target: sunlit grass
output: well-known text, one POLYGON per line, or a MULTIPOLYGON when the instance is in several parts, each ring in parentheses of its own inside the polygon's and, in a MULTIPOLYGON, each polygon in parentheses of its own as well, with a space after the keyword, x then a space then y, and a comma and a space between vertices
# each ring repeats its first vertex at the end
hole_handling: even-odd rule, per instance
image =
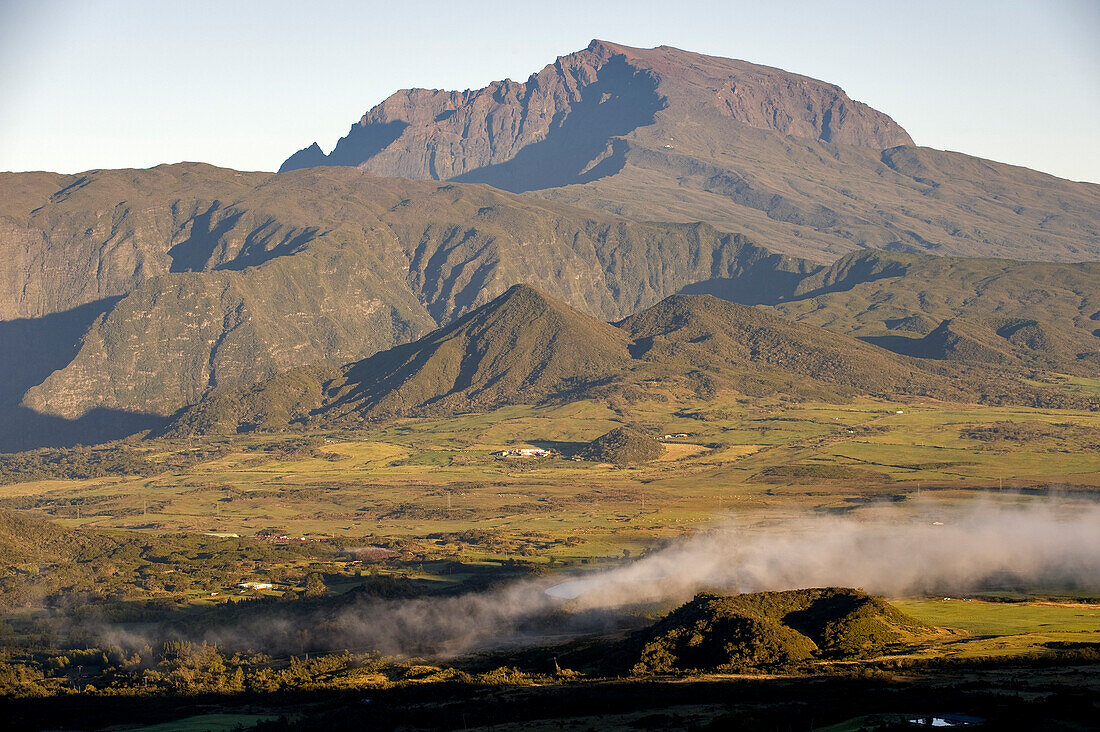
MULTIPOLYGON (((227 454, 180 471, 156 475, 26 483, 0 487, 0 501, 26 508, 35 506, 68 524, 158 531, 254 533, 263 528, 280 528, 297 535, 423 538, 431 533, 486 529, 516 538, 532 532, 561 537, 581 536, 584 547, 554 548, 547 557, 617 556, 734 516, 787 515, 805 511, 850 510, 849 498, 886 497, 932 488, 942 500, 953 500, 979 490, 1071 484, 1100 487, 1100 454, 1044 443, 1015 445, 1008 453, 959 435, 965 427, 1005 421, 1044 421, 1100 428, 1100 414, 931 403, 891 403, 865 398, 846 404, 757 399, 726 393, 708 402, 689 395, 631 405, 626 413, 594 400, 549 407, 517 406, 447 419, 406 420, 327 436, 311 455, 281 457, 258 449, 287 439, 286 435, 253 434, 234 439, 227 454), (665 459, 633 468, 564 459, 499 458, 491 453, 509 445, 542 445, 565 451, 626 422, 660 433, 686 433, 665 459), (813 478, 815 466, 827 477, 832 466, 858 470, 859 479, 813 478), (809 477, 785 477, 782 468, 793 464, 809 477)), ((150 451, 164 456, 185 446, 148 442, 150 451)))

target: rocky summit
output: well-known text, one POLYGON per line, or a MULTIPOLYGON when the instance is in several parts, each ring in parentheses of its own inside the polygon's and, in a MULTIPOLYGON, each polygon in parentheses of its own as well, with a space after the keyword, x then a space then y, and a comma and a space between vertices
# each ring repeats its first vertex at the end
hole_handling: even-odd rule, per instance
POLYGON ((1078 261, 1100 257, 1100 186, 1067 181, 1018 167, 917 146, 907 132, 889 116, 849 97, 839 86, 774 68, 666 47, 639 49, 597 40, 581 51, 563 56, 522 83, 506 80, 464 92, 418 89, 401 90, 369 110, 327 156, 316 143, 287 158, 280 170, 326 165, 355 166, 382 176, 475 182, 647 220, 705 221, 721 229, 744 233, 778 251, 825 262, 859 248, 1037 260, 1078 261))

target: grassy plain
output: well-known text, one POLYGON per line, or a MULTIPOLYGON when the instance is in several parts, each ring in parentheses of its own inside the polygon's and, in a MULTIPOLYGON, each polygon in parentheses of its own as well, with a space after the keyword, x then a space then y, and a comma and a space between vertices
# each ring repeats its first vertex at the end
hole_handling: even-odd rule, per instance
MULTIPOLYGON (((581 569, 635 555, 731 518, 756 528, 791 516, 858 515, 868 506, 886 503, 905 508, 931 496, 941 512, 976 496, 1015 505, 1045 497, 1064 507, 1094 499, 1100 488, 1099 413, 863 399, 841 404, 744 397, 730 392, 706 400, 670 389, 667 398, 626 404, 583 401, 557 406, 520 406, 446 419, 407 419, 345 432, 240 435, 199 441, 135 440, 125 447, 140 454, 134 465, 154 465, 138 475, 24 481, 9 473, 0 489, 0 507, 54 519, 65 527, 160 536, 145 549, 132 543, 97 562, 117 565, 120 574, 87 572, 50 590, 61 597, 102 587, 122 622, 150 612, 201 624, 224 603, 265 595, 309 599, 390 591, 443 594, 484 587, 530 572, 581 569), (573 458, 587 442, 624 423, 656 435, 673 434, 663 458, 626 468, 573 458), (550 448, 550 458, 500 457, 495 452, 518 446, 550 448), (291 547, 270 547, 256 540, 205 536, 288 536, 291 547), (243 556, 233 541, 268 549, 243 556), (269 589, 240 588, 243 580, 272 582, 269 589), (191 450, 205 451, 203 460, 185 459, 191 450)), ((944 659, 968 660, 1047 653, 1058 644, 1094 645, 1100 638, 1100 614, 1094 604, 1053 605, 908 598, 898 606, 923 622, 952 630, 908 654, 916 662, 944 659)), ((36 627, 38 612, 24 609, 8 618, 19 635, 36 627)), ((14 571, 42 577, 43 556, 26 558, 14 571)))
POLYGON ((917 655, 954 659, 1007 656, 1040 650, 1054 644, 1100 644, 1100 605, 1079 603, 1022 602, 1018 603, 991 602, 969 599, 943 599, 939 600, 900 600, 893 603, 896 607, 925 623, 962 632, 960 637, 945 643, 939 643, 917 655))
MULTIPOLYGON (((225 440, 222 456, 187 468, 153 475, 34 481, 0 486, 0 507, 38 510, 68 526, 171 532, 226 533, 248 536, 266 529, 313 538, 366 537, 417 541, 443 556, 461 550, 497 559, 520 555, 556 561, 615 556, 679 536, 728 516, 764 520, 804 512, 845 513, 874 501, 896 501, 931 494, 948 502, 979 493, 1018 502, 1037 492, 1080 497, 1100 491, 1100 451, 1077 447, 1073 440, 1100 429, 1100 415, 1095 413, 934 403, 890 403, 868 399, 846 404, 745 400, 730 395, 716 400, 674 399, 630 404, 629 409, 588 401, 553 407, 512 407, 449 419, 406 420, 355 432, 327 433, 312 454, 279 452, 288 435, 258 433, 225 440), (661 434, 688 433, 670 441, 665 458, 632 468, 568 459, 577 447, 623 422, 661 434), (1054 437, 1012 443, 973 439, 966 430, 1005 422, 1053 424, 1054 437), (457 545, 441 537, 471 530, 486 532, 506 541, 491 552, 457 545), (551 448, 560 454, 550 458, 503 458, 492 454, 502 448, 526 445, 551 448), (1058 439, 1057 430, 1070 428, 1067 439, 1058 439)), ((156 441, 138 444, 153 462, 189 449, 188 443, 156 441)))

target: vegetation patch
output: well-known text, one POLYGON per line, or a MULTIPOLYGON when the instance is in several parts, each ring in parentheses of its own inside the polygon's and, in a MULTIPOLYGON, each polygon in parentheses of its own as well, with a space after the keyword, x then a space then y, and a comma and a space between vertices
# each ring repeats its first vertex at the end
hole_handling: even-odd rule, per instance
POLYGON ((613 429, 590 442, 579 454, 582 458, 596 462, 603 462, 618 465, 630 465, 652 461, 662 456, 665 451, 664 446, 655 438, 639 430, 624 426, 613 429))
POLYGON ((1029 444, 1042 441, 1057 447, 1073 447, 1086 450, 1100 450, 1100 434, 1095 428, 1069 423, 1053 423, 1035 420, 1026 421, 998 421, 991 424, 971 426, 960 430, 960 437, 980 441, 992 449, 1029 444))
POLYGON ((814 658, 841 659, 862 658, 880 654, 889 648, 936 633, 933 629, 910 617, 880 599, 852 589, 826 588, 726 596, 707 593, 701 594, 627 642, 641 647, 631 671, 640 675, 662 673, 771 671, 789 669, 814 658))
POLYGON ((887 481, 891 480, 890 476, 872 470, 835 464, 818 464, 795 463, 770 467, 762 471, 757 475, 768 481, 784 481, 790 479, 807 479, 852 480, 869 479, 879 481, 887 481))
POLYGON ((227 448, 219 445, 206 445, 198 448, 175 451, 153 457, 149 451, 122 444, 113 444, 93 447, 55 448, 44 448, 14 453, 0 453, 0 485, 43 480, 83 480, 102 477, 135 475, 146 476, 173 470, 181 470, 224 455, 227 448))

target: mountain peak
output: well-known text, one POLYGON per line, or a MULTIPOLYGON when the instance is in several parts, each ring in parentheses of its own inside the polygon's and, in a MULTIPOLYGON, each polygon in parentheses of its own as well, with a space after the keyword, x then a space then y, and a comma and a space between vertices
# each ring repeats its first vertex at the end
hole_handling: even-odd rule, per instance
POLYGON ((625 333, 526 284, 517 284, 490 302, 417 341, 376 355, 349 367, 334 391, 336 398, 329 413, 333 418, 372 418, 420 414, 429 415, 491 408, 509 403, 541 401, 604 379, 629 361, 625 333))
POLYGON ((612 156, 616 142, 660 121, 676 126, 689 116, 697 124, 710 125, 725 120, 794 137, 881 149, 913 143, 910 136, 889 117, 851 99, 835 85, 748 62, 703 55, 665 46, 643 50, 595 38, 585 49, 561 57, 522 83, 501 80, 479 90, 453 91, 414 89, 400 90, 367 112, 327 157, 315 145, 297 152, 285 161, 279 172, 318 165, 353 165, 379 175, 420 179, 454 179, 485 183, 515 191, 562 186, 606 175, 618 166, 612 156))
POLYGON ((570 308, 567 304, 548 295, 533 285, 525 283, 521 283, 510 286, 504 293, 493 300, 490 304, 498 308, 505 307, 522 307, 535 306, 543 309, 570 308))
POLYGON ((609 41, 598 39, 593 39, 585 50, 591 52, 607 54, 618 54, 629 55, 643 49, 640 49, 609 41))

